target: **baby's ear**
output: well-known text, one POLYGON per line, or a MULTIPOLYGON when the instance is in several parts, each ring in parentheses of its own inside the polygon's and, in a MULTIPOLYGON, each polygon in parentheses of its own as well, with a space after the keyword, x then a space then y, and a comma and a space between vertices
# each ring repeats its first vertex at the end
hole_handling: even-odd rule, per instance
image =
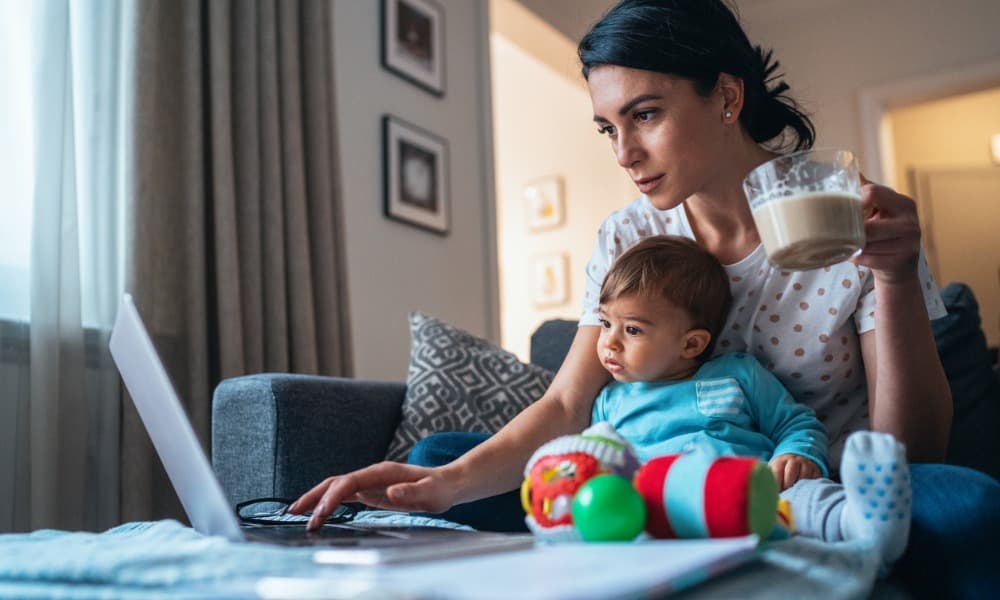
POLYGON ((711 340, 711 334, 707 329, 691 329, 685 334, 682 351, 683 358, 692 359, 698 357, 708 346, 711 340))

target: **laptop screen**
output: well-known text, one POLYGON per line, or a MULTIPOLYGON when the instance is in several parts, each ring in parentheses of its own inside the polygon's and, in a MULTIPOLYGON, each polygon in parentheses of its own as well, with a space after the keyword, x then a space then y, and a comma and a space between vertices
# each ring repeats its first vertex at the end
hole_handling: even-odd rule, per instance
POLYGON ((125 293, 121 302, 110 340, 110 350, 120 374, 176 492, 194 529, 202 534, 223 536, 235 542, 244 539, 236 516, 233 512, 188 419, 130 295, 125 293))

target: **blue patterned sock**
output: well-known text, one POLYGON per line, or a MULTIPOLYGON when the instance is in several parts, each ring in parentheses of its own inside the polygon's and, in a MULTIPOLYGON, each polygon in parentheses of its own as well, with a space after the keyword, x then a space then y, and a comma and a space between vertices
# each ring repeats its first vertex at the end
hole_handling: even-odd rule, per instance
POLYGON ((864 538, 873 540, 881 550, 883 566, 891 565, 901 556, 907 544, 911 517, 911 491, 908 466, 905 457, 905 447, 888 434, 871 432, 856 432, 847 439, 840 470, 847 502, 841 514, 841 531, 845 540, 864 538))

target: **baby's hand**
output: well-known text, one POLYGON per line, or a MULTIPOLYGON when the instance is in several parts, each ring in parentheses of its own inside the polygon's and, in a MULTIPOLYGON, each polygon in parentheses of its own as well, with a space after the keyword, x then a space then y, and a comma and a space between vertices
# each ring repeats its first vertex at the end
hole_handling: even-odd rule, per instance
POLYGON ((808 479, 819 478, 822 473, 820 467, 812 460, 797 454, 782 454, 775 457, 770 461, 769 465, 776 478, 780 491, 787 489, 800 479, 808 479))

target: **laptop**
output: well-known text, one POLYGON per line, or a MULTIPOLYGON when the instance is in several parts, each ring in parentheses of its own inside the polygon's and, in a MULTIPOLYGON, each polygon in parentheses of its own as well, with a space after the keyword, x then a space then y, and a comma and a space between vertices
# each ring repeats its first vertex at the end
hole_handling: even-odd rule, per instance
POLYGON ((221 536, 233 541, 259 542, 286 545, 315 545, 324 547, 315 556, 316 561, 331 564, 376 564, 415 561, 526 548, 533 545, 532 535, 466 531, 436 527, 412 526, 377 526, 361 522, 329 523, 314 532, 306 532, 304 521, 297 523, 278 522, 266 525, 242 522, 228 501, 195 434, 130 295, 124 294, 111 335, 110 350, 114 361, 193 528, 204 535, 221 536))

